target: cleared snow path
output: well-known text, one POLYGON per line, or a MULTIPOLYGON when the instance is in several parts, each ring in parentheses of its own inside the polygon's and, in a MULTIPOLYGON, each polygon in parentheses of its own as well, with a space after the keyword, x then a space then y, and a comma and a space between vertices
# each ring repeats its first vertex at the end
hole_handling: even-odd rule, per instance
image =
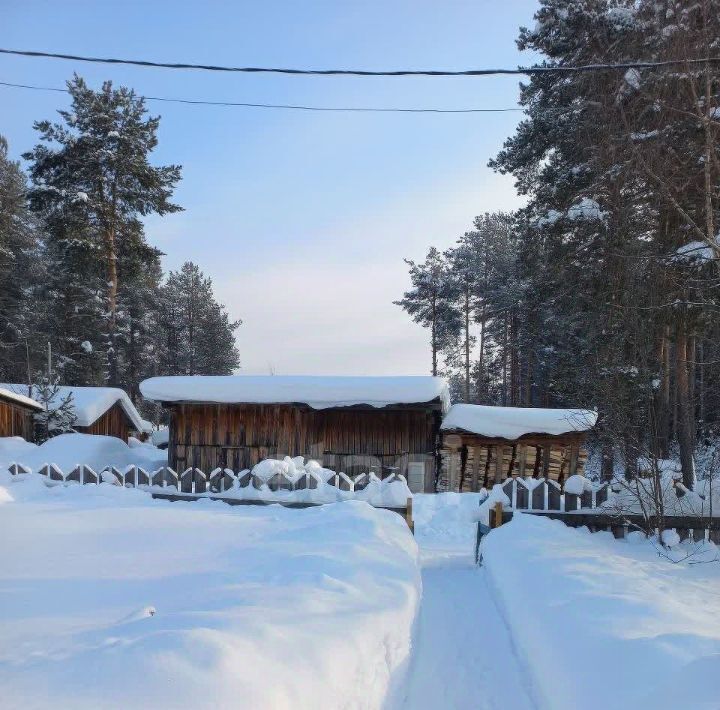
POLYGON ((411 710, 531 710, 534 706, 527 693, 524 678, 513 649, 509 633, 496 607, 483 569, 475 566, 473 559, 473 527, 470 517, 476 508, 478 501, 468 499, 467 493, 463 500, 427 501, 421 496, 416 496, 416 530, 421 553, 423 594, 403 696, 397 706, 411 710))

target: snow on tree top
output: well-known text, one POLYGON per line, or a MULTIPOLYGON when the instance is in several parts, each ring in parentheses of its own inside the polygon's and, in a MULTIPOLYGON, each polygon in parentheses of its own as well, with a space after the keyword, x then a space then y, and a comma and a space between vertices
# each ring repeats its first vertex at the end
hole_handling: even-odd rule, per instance
POLYGON ((426 376, 371 377, 357 376, 261 376, 239 375, 235 376, 172 376, 151 378, 141 383, 140 388, 144 397, 151 400, 165 402, 255 403, 262 404, 301 403, 316 409, 361 405, 367 405, 380 408, 396 404, 416 404, 440 400, 445 411, 449 405, 449 393, 447 385, 442 378, 426 376))
POLYGON ((458 430, 487 437, 513 440, 528 434, 562 435, 569 432, 586 431, 594 426, 597 418, 597 413, 593 411, 577 409, 524 408, 475 405, 471 404, 454 404, 444 418, 441 427, 443 431, 458 430))
MULTIPOLYGON (((139 431, 143 431, 143 420, 127 394, 122 389, 107 387, 77 386, 60 386, 56 395, 50 403, 51 408, 55 403, 60 404, 69 394, 73 394, 71 403, 76 417, 74 425, 85 427, 92 424, 117 402, 131 421, 134 428, 139 431)), ((0 384, 0 388, 6 389, 18 396, 28 399, 29 389, 27 384, 0 384)))
POLYGON ((0 386, 0 399, 6 399, 30 408, 37 410, 43 410, 43 406, 38 402, 25 395, 19 393, 7 388, 6 386, 0 386))

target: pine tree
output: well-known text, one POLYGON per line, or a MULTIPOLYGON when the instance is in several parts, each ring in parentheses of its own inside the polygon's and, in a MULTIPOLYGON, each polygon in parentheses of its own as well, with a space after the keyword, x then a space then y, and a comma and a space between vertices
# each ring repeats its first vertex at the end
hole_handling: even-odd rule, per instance
POLYGON ((462 319, 455 305, 457 296, 457 283, 450 278, 449 267, 445 257, 433 246, 429 251, 424 262, 419 264, 407 259, 412 286, 411 290, 406 292, 401 300, 393 303, 403 308, 419 325, 430 329, 430 342, 432 361, 431 374, 435 376, 440 373, 440 358, 444 352, 448 352, 456 342, 462 327, 462 319))
POLYGON ((28 361, 34 359, 37 342, 34 338, 37 322, 36 316, 41 310, 35 286, 43 277, 41 247, 39 239, 39 227, 26 207, 26 179, 18 164, 9 160, 7 143, 0 135, 0 374, 5 382, 28 382, 28 361))
POLYGON ((56 350, 67 369, 67 379, 96 383, 100 377, 112 385, 119 384, 121 355, 119 304, 123 256, 132 251, 131 244, 141 250, 146 248, 139 218, 154 213, 162 215, 181 209, 169 200, 180 177, 180 167, 173 165, 156 167, 149 164, 149 155, 156 146, 159 117, 148 117, 143 99, 127 88, 114 89, 111 82, 105 82, 99 91, 92 91, 77 74, 67 85, 73 103, 69 111, 59 111, 61 122, 40 121, 35 124, 42 142, 24 156, 31 164, 30 203, 46 224, 53 283, 48 285, 48 295, 57 304, 53 314, 56 350), (94 346, 90 353, 79 348, 86 340, 94 346))
POLYGON ((60 394, 60 387, 58 375, 49 375, 45 373, 37 373, 33 384, 30 390, 30 396, 44 406, 44 411, 34 414, 35 434, 35 441, 40 444, 57 435, 72 432, 76 417, 73 401, 73 396, 71 392, 64 396, 60 394))
MULTIPOLYGON (((519 190, 530 198, 520 217, 528 242, 522 272, 527 284, 525 309, 533 315, 534 325, 525 317, 532 338, 524 341, 534 362, 534 383, 550 400, 599 405, 608 429, 622 430, 627 461, 631 463, 645 438, 653 449, 667 449, 667 433, 672 420, 679 439, 685 484, 692 485, 694 474, 692 451, 697 407, 694 399, 698 376, 694 352, 708 340, 708 316, 717 306, 718 294, 712 278, 676 255, 688 242, 696 241, 715 258, 720 174, 717 139, 720 123, 715 119, 720 89, 709 64, 670 69, 615 71, 533 76, 520 92, 528 115, 492 165, 515 175, 519 190)), ((534 30, 521 29, 519 47, 544 54, 551 66, 709 57, 719 32, 720 3, 715 0, 687 3, 630 2, 543 0, 534 30)))
POLYGON ((231 321, 224 307, 216 302, 212 289, 212 280, 203 275, 198 266, 187 261, 179 271, 169 273, 166 282, 161 290, 160 329, 162 340, 158 348, 161 373, 171 375, 221 375, 230 374, 240 366, 239 354, 234 339, 234 331, 240 326, 241 321, 231 321))

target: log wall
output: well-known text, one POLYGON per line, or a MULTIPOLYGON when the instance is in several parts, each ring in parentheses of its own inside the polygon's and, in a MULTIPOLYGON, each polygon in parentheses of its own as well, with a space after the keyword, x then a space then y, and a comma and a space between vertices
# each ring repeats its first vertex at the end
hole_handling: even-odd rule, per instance
POLYGON ((0 437, 20 436, 28 441, 33 441, 33 430, 32 411, 7 401, 0 400, 0 437))
POLYGON ((465 492, 478 491, 482 488, 491 488, 496 481, 504 481, 512 476, 544 478, 561 483, 570 475, 583 473, 588 453, 584 450, 585 433, 541 437, 537 435, 522 438, 515 441, 492 439, 461 434, 462 446, 456 450, 444 446, 441 453, 441 468, 439 480, 439 489, 465 492), (456 469, 451 472, 451 465, 456 469))
POLYGON ((118 437, 127 443, 131 424, 126 414, 119 403, 116 403, 94 422, 89 426, 85 427, 75 426, 74 429, 80 433, 110 436, 118 437))
POLYGON ((348 473, 373 470, 380 476, 394 472, 406 475, 408 462, 425 462, 426 488, 433 485, 436 441, 440 413, 430 406, 387 409, 348 408, 315 410, 303 405, 263 405, 179 404, 170 406, 169 465, 177 471, 192 466, 209 471, 217 467, 227 467, 236 472, 251 467, 263 459, 300 455, 320 461, 323 466, 348 473))

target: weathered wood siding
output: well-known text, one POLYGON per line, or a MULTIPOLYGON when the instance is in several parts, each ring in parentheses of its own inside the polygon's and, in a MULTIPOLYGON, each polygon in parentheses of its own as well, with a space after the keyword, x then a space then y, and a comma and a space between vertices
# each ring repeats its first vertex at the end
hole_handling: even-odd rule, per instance
POLYGON ((220 465, 237 471, 249 468, 264 458, 300 455, 317 459, 325 466, 350 473, 355 469, 367 470, 374 465, 378 474, 388 474, 392 468, 405 475, 408 461, 426 461, 426 480, 432 478, 439 414, 431 406, 388 409, 370 409, 350 408, 317 410, 301 405, 253 405, 178 404, 170 407, 169 463, 176 471, 195 466, 207 472, 220 465))
POLYGON ((0 437, 19 436, 29 441, 33 441, 33 428, 32 411, 12 403, 4 400, 0 400, 0 437))
POLYGON ((78 432, 90 434, 112 436, 119 438, 126 442, 128 440, 131 423, 126 414, 119 403, 116 403, 94 422, 90 426, 84 427, 78 426, 74 427, 78 432))

